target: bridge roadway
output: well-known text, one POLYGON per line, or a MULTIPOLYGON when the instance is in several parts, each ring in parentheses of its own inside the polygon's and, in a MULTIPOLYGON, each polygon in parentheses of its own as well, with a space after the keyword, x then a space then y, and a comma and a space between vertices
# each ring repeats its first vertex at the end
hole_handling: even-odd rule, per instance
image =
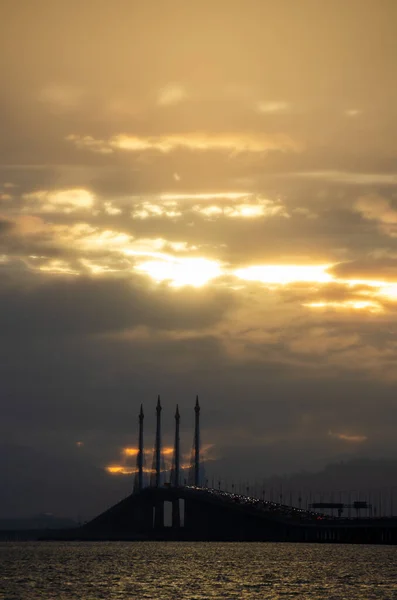
POLYGON ((151 540, 268 541, 397 544, 397 518, 360 518, 348 519, 326 516, 316 512, 213 489, 185 486, 181 487, 149 487, 129 496, 80 528, 58 533, 56 539, 115 540, 151 540), (167 501, 172 507, 172 526, 164 526, 164 505, 167 501))

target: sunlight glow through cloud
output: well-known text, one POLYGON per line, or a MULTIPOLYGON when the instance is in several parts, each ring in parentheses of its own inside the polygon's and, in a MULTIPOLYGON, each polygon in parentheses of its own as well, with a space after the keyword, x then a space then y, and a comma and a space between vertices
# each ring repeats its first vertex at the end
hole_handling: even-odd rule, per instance
POLYGON ((157 151, 163 153, 167 153, 180 149, 185 149, 191 151, 219 151, 228 152, 234 155, 241 153, 261 153, 275 150, 282 151, 300 151, 302 146, 286 134, 226 133, 211 134, 213 133, 190 132, 185 134, 175 134, 152 136, 136 136, 123 133, 114 136, 108 140, 97 139, 92 136, 80 136, 76 134, 69 134, 65 139, 79 148, 102 154, 111 153, 117 150, 135 152, 157 151))
POLYGON ((160 194, 160 200, 166 201, 201 200, 214 200, 218 199, 237 200, 244 198, 247 198, 253 195, 252 193, 248 192, 216 192, 212 193, 176 193, 160 194))
POLYGON ((71 213, 80 210, 87 210, 92 209, 95 199, 93 194, 88 190, 80 188, 71 188, 62 190, 41 190, 34 192, 23 194, 22 198, 32 204, 28 207, 30 211, 35 208, 41 212, 56 212, 71 213))
POLYGON ((189 285, 196 287, 200 287, 206 284, 210 281, 222 275, 222 271, 220 263, 216 261, 203 258, 178 258, 169 256, 166 260, 156 260, 144 262, 136 266, 135 270, 148 275, 157 282, 169 281, 172 287, 179 287, 189 285))
POLYGON ((262 266, 252 266, 235 270, 234 273, 238 278, 249 281, 256 281, 268 284, 273 284, 284 285, 301 282, 328 283, 333 281, 333 276, 326 271, 332 265, 320 265, 316 266, 298 265, 264 265, 262 266))
POLYGON ((335 309, 341 309, 366 310, 372 313, 378 313, 383 311, 383 307, 378 303, 371 301, 344 300, 346 301, 325 301, 319 302, 303 303, 302 306, 321 309, 322 308, 326 309, 330 308, 335 309))
MULTIPOLYGON (((138 471, 136 461, 139 451, 138 447, 125 447, 121 449, 119 462, 110 464, 104 467, 105 471, 111 475, 135 475, 138 471)), ((170 472, 172 467, 172 461, 174 450, 174 446, 163 446, 161 451, 163 466, 161 470, 162 473, 170 472)), ((210 443, 206 443, 201 446, 201 454, 202 460, 206 462, 215 460, 213 452, 214 444, 210 443)), ((188 470, 191 465, 190 460, 191 458, 190 453, 183 453, 181 457, 182 461, 180 465, 180 470, 188 470)), ((144 454, 144 462, 148 465, 152 464, 153 456, 153 449, 145 448, 143 452, 144 454)), ((144 474, 151 474, 155 472, 152 468, 144 465, 143 470, 144 474)))
POLYGON ((271 203, 262 202, 257 204, 238 204, 234 206, 225 208, 224 211, 225 216, 236 218, 254 218, 266 216, 273 216, 278 215, 288 217, 288 215, 283 206, 271 203))
POLYGON ((144 219, 156 217, 163 217, 174 218, 182 216, 182 213, 179 209, 178 211, 176 202, 170 201, 165 202, 161 204, 153 202, 146 202, 139 203, 131 212, 131 217, 135 219, 144 219))
MULTIPOLYGON (((166 283, 172 287, 192 286, 201 287, 222 276, 229 277, 229 289, 233 289, 235 285, 230 278, 261 284, 274 291, 278 288, 300 284, 302 289, 306 286, 308 292, 317 289, 317 298, 301 299, 301 306, 311 310, 361 311, 374 314, 386 312, 388 304, 397 302, 397 282, 378 279, 336 277, 331 270, 338 264, 259 264, 236 268, 229 264, 202 255, 198 257, 190 254, 199 250, 198 246, 189 245, 186 241, 176 241, 159 238, 137 238, 116 229, 102 229, 83 222, 77 222, 71 225, 46 224, 40 219, 41 229, 46 226, 57 244, 67 247, 73 246, 82 255, 74 257, 73 261, 33 255, 25 263, 34 271, 40 271, 49 275, 79 275, 85 272, 97 277, 113 273, 139 273, 147 276, 157 283, 166 283), (334 284, 345 290, 346 298, 327 298, 328 286, 334 284)), ((283 214, 284 208, 282 204, 264 199, 255 204, 213 205, 195 205, 189 210, 202 212, 208 218, 223 216, 247 218, 258 217, 260 211, 283 214)), ((164 208, 175 211, 177 195, 163 195, 164 208)), ((71 199, 79 204, 80 196, 72 193, 71 199)), ((61 203, 70 199, 61 195, 61 203)), ((229 192, 234 198, 241 193, 229 192)))
POLYGON ((45 264, 38 266, 38 270, 49 273, 54 274, 61 274, 78 275, 79 271, 72 269, 67 261, 54 259, 49 261, 45 264))

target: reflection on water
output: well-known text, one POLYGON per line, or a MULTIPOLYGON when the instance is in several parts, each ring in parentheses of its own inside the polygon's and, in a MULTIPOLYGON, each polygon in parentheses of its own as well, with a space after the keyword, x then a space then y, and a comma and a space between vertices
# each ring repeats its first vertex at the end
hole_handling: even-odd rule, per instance
POLYGON ((288 544, 204 543, 110 542, 106 543, 15 543, 0 543, 0 600, 55 600, 74 599, 78 600, 123 599, 178 600, 231 599, 276 599, 283 598, 343 600, 397 599, 396 561, 397 547, 288 544))

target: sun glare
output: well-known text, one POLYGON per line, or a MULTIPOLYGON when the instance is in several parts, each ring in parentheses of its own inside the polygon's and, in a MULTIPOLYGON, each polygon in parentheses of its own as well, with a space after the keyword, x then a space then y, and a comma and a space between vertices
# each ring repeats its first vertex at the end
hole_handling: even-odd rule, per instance
POLYGON ((370 301, 361 301, 347 300, 345 301, 337 301, 305 303, 303 306, 311 308, 326 309, 328 308, 339 309, 366 310, 373 313, 382 312, 383 310, 380 304, 370 301))
POLYGON ((180 258, 170 257, 166 260, 155 260, 143 262, 134 268, 139 272, 144 273, 157 282, 169 281, 171 286, 176 287, 180 287, 189 285, 195 287, 200 287, 212 280, 222 275, 221 266, 217 261, 201 258, 180 258))
POLYGON ((381 287, 379 291, 379 295, 384 297, 388 299, 389 300, 396 301, 397 299, 397 284, 386 284, 382 286, 381 287))
MULTIPOLYGON (((256 282, 274 290, 298 284, 309 289, 324 287, 324 298, 307 298, 308 302, 302 301, 302 305, 310 309, 360 310, 375 313, 385 312, 387 305, 397 302, 397 282, 388 280, 341 277, 332 272, 337 264, 258 264, 237 268, 217 260, 188 255, 199 250, 199 246, 192 245, 185 241, 172 241, 161 237, 153 238, 145 237, 137 238, 116 229, 99 229, 81 221, 71 226, 51 225, 52 231, 64 246, 72 244, 85 254, 72 263, 59 259, 31 255, 30 268, 51 275, 77 276, 83 273, 99 277, 119 272, 140 273, 149 277, 155 282, 167 284, 172 287, 190 286, 199 288, 224 275, 228 277, 230 289, 238 289, 232 279, 236 278, 243 287, 249 282, 256 282), (325 293, 330 290, 329 285, 336 285, 344 295, 341 299, 327 297, 325 293)), ((248 218, 283 211, 282 206, 270 205, 264 201, 258 204, 236 204, 232 206, 194 205, 191 210, 201 213, 210 218, 222 214, 228 217, 248 218)), ((176 194, 167 194, 160 197, 174 210, 175 199, 180 197, 176 194)), ((217 194, 195 194, 194 199, 207 197, 212 200, 217 194)), ((235 198, 241 194, 229 192, 222 195, 235 198)))
POLYGON ((238 278, 249 281, 257 281, 266 284, 285 285, 300 282, 328 283, 333 281, 333 276, 326 272, 330 265, 306 266, 308 265, 264 265, 262 266, 252 266, 236 270, 234 273, 238 278))
POLYGON ((194 200, 215 200, 219 199, 234 200, 238 200, 243 198, 247 198, 253 195, 251 192, 215 192, 213 193, 196 193, 162 194, 160 197, 161 200, 173 201, 194 200))
POLYGON ((229 207, 225 208, 225 215, 231 217, 250 218, 254 218, 262 216, 266 213, 266 207, 260 204, 256 205, 250 204, 241 204, 233 207, 229 207))

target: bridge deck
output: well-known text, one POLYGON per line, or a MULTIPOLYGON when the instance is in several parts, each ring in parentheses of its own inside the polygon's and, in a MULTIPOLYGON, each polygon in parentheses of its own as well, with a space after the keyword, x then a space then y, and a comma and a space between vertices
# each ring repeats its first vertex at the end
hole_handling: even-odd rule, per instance
POLYGON ((334 517, 327 517, 319 513, 255 498, 213 489, 190 486, 174 487, 166 487, 149 487, 131 495, 106 511, 79 529, 65 535, 71 539, 148 539, 256 541, 286 541, 366 543, 397 543, 397 518, 385 519, 349 519, 334 517), (164 502, 169 502, 172 506, 172 526, 166 528, 164 520, 164 502))

